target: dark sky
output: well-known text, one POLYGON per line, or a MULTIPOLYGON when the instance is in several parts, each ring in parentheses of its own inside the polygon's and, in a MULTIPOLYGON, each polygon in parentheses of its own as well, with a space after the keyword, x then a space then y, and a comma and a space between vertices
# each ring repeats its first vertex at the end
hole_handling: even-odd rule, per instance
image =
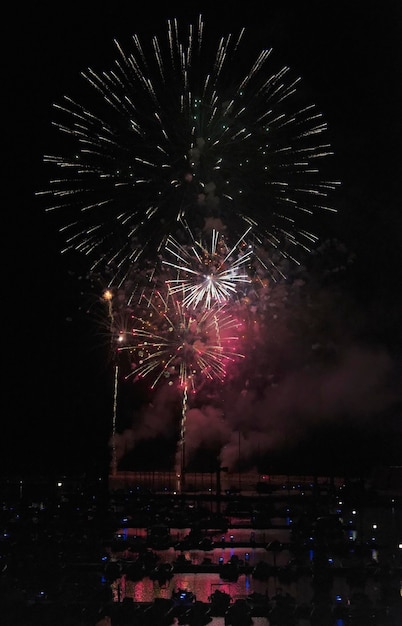
MULTIPOLYGON (((112 409, 112 378, 105 348, 99 342, 90 316, 86 315, 88 285, 81 278, 81 267, 70 265, 59 253, 60 241, 34 193, 45 186, 48 174, 41 161, 55 135, 51 134, 52 103, 77 88, 79 72, 89 67, 108 68, 115 55, 113 39, 124 40, 136 32, 145 37, 163 29, 168 17, 195 19, 200 10, 220 35, 243 26, 252 33, 256 48, 269 47, 300 76, 327 121, 334 153, 333 177, 343 182, 338 198, 339 212, 328 230, 328 237, 340 240, 353 255, 355 261, 336 285, 337 298, 341 292, 338 335, 350 338, 350 351, 343 350, 340 369, 314 377, 284 378, 282 399, 276 396, 268 421, 273 459, 280 459, 285 438, 295 436, 300 443, 284 456, 310 471, 315 462, 328 466, 329 457, 339 469, 339 457, 351 455, 357 445, 356 467, 398 461, 402 417, 401 340, 402 285, 401 152, 401 73, 402 11, 398 0, 379 2, 313 2, 248 2, 241 6, 229 2, 171 3, 162 12, 153 1, 137 11, 133 2, 93 3, 32 3, 25 7, 14 6, 7 21, 3 21, 3 38, 7 43, 3 58, 6 80, 3 84, 3 128, 6 138, 3 208, 5 213, 3 274, 6 278, 6 339, 3 452, 0 467, 5 472, 84 471, 104 463, 112 409), (324 399, 319 408, 331 417, 320 422, 317 406, 311 406, 312 425, 304 418, 283 420, 280 405, 307 401, 308 390, 318 387, 324 399), (329 440, 336 442, 339 451, 325 449, 329 440), (340 426, 334 406, 345 417, 340 426)), ((248 407, 251 421, 266 410, 266 404, 254 398, 248 407)), ((337 313, 332 305, 328 325, 334 329, 337 313)), ((199 418, 214 425, 214 414, 199 418)), ((253 452, 251 437, 245 444, 253 452)))

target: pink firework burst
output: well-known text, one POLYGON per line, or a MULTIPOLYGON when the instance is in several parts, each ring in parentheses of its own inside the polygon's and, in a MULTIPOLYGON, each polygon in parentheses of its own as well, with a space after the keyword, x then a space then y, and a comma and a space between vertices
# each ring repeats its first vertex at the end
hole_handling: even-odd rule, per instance
POLYGON ((201 311, 190 310, 186 307, 168 291, 165 295, 158 291, 150 297, 143 296, 140 309, 131 315, 131 324, 124 337, 125 345, 120 345, 118 351, 128 351, 131 359, 131 371, 127 377, 141 378, 148 377, 152 380, 151 388, 155 388, 163 380, 172 386, 176 380, 182 388, 195 391, 204 380, 215 380, 224 381, 229 367, 244 356, 237 350, 242 336, 243 326, 224 305, 217 305, 201 311))

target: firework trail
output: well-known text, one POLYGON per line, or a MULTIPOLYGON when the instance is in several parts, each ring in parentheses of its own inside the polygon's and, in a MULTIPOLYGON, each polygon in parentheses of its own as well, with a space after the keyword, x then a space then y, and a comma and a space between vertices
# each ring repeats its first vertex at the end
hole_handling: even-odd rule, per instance
POLYGON ((151 299, 143 298, 141 312, 136 307, 136 313, 132 315, 130 328, 118 333, 120 343, 119 352, 128 351, 131 363, 131 371, 126 378, 146 378, 151 380, 151 390, 163 383, 173 386, 176 382, 182 399, 180 436, 176 474, 178 478, 178 490, 183 489, 185 458, 185 434, 187 413, 189 404, 189 394, 196 394, 206 380, 225 380, 228 367, 244 356, 236 351, 243 327, 224 306, 211 307, 196 312, 185 307, 182 302, 174 298, 169 289, 165 295, 156 291, 151 299))
POLYGON ((300 79, 292 77, 288 67, 272 68, 272 49, 263 49, 249 64, 244 32, 226 35, 211 43, 201 17, 197 23, 180 29, 176 20, 169 21, 164 35, 142 43, 135 34, 126 50, 116 41, 118 55, 111 69, 100 72, 90 69, 82 73, 84 83, 80 99, 68 96, 55 106, 58 116, 55 126, 65 138, 62 154, 44 156, 57 172, 45 193, 48 210, 59 211, 66 251, 75 249, 87 257, 91 271, 110 272, 110 285, 122 284, 133 264, 155 258, 169 236, 175 236, 178 222, 185 219, 193 230, 203 230, 211 220, 220 220, 238 236, 249 226, 253 227, 258 244, 269 252, 272 275, 281 259, 293 260, 316 245, 317 238, 311 230, 316 215, 323 210, 332 211, 330 196, 336 184, 322 179, 318 163, 332 151, 325 139, 326 124, 313 104, 302 103, 298 88, 300 79))

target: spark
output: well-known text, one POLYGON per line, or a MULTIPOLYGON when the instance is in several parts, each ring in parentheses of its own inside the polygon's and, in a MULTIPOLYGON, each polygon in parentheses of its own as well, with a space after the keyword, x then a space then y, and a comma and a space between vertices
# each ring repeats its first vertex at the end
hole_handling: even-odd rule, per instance
POLYGON ((118 351, 128 351, 132 362, 132 369, 127 378, 141 378, 150 377, 152 390, 163 381, 172 384, 177 380, 181 388, 196 391, 198 385, 205 379, 224 381, 228 366, 244 356, 235 350, 241 336, 241 323, 222 305, 199 312, 189 311, 170 293, 157 292, 150 298, 144 297, 142 301, 142 311, 133 313, 131 317, 131 326, 129 332, 125 334, 126 345, 118 347, 118 351))
POLYGON ((237 296, 238 287, 244 287, 252 282, 250 277, 245 268, 253 260, 253 248, 246 243, 246 237, 251 228, 250 227, 233 247, 228 247, 224 236, 213 228, 209 243, 202 240, 196 241, 190 231, 190 245, 184 245, 177 242, 173 237, 169 235, 164 252, 173 257, 173 261, 163 260, 162 265, 172 270, 176 270, 177 278, 167 279, 166 282, 172 294, 180 294, 183 306, 196 309, 202 305, 209 310, 215 303, 222 304, 227 303, 237 296))
POLYGON ((52 178, 48 189, 38 193, 45 198, 47 211, 57 211, 65 243, 64 252, 78 251, 90 260, 90 270, 95 272, 112 271, 115 286, 121 282, 134 257, 144 260, 156 255, 170 234, 174 238, 178 222, 185 218, 192 227, 213 215, 218 216, 235 233, 233 239, 241 235, 245 222, 257 224, 260 238, 267 250, 276 241, 275 253, 287 258, 288 246, 303 254, 312 242, 303 236, 320 211, 331 211, 331 194, 339 183, 323 180, 317 162, 333 154, 330 145, 320 139, 328 130, 314 104, 302 103, 298 91, 300 77, 293 78, 289 67, 275 68, 271 49, 261 50, 249 64, 243 44, 246 38, 243 28, 238 36, 226 35, 210 41, 201 16, 197 23, 186 28, 170 19, 166 33, 144 42, 135 34, 126 48, 116 41, 117 56, 111 69, 100 72, 90 68, 82 72, 83 86, 80 97, 65 96, 63 102, 55 105, 56 119, 53 124, 63 137, 61 155, 45 155, 44 160, 59 174, 52 178))

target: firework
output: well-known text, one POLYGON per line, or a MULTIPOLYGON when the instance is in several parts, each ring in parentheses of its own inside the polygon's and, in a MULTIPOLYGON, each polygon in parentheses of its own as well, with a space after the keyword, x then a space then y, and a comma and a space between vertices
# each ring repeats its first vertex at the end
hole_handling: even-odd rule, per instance
POLYGON ((311 222, 320 210, 332 210, 330 196, 336 184, 322 179, 318 163, 332 151, 325 139, 326 125, 315 106, 302 102, 298 88, 300 79, 292 76, 288 67, 274 68, 271 49, 261 50, 249 63, 244 31, 223 36, 211 44, 201 16, 197 23, 181 28, 175 20, 169 20, 165 34, 143 43, 136 34, 125 49, 116 41, 118 55, 111 69, 101 72, 90 69, 82 73, 84 84, 79 98, 67 97, 55 107, 58 115, 54 125, 66 138, 61 155, 45 155, 45 161, 55 166, 56 174, 46 192, 48 210, 59 210, 66 250, 77 250, 88 258, 91 271, 110 272, 112 285, 122 283, 133 265, 156 256, 169 237, 174 236, 179 222, 184 219, 194 228, 203 229, 210 220, 219 220, 239 235, 250 225, 258 232, 258 245, 272 252, 270 263, 273 273, 277 263, 276 257, 297 261, 297 256, 315 245, 317 238, 311 231, 311 222))
POLYGON ((225 380, 228 366, 243 356, 235 349, 241 337, 241 324, 223 306, 207 309, 197 313, 186 308, 168 292, 165 295, 156 291, 151 299, 142 298, 141 308, 132 313, 130 328, 120 332, 118 336, 119 346, 117 351, 128 351, 131 363, 131 371, 127 377, 137 379, 146 377, 150 379, 152 389, 163 381, 172 385, 177 381, 180 388, 195 392, 200 384, 205 380, 225 380))
POLYGON ((218 390, 242 358, 242 342, 247 343, 249 353, 266 340, 267 320, 272 307, 271 283, 287 277, 288 271, 317 245, 316 221, 321 212, 334 211, 331 198, 338 183, 324 179, 322 164, 332 152, 321 113, 302 96, 299 79, 286 67, 275 67, 272 50, 266 49, 252 53, 244 30, 211 40, 201 16, 197 23, 180 28, 176 20, 169 21, 163 34, 143 43, 136 34, 125 47, 116 42, 117 55, 110 70, 85 70, 79 97, 66 96, 55 108, 57 115, 53 126, 63 135, 59 153, 44 156, 55 173, 44 195, 47 209, 56 215, 65 243, 63 252, 78 252, 87 260, 89 277, 99 282, 107 310, 106 324, 114 356, 114 384, 112 469, 117 470, 116 439, 119 382, 125 366, 125 380, 148 382, 152 390, 165 384, 178 390, 182 400, 178 473, 182 489, 185 465, 185 429, 190 393, 198 394, 210 380, 218 390))
POLYGON ((243 236, 232 248, 228 247, 225 236, 213 229, 208 241, 204 239, 196 240, 188 229, 186 229, 190 236, 190 241, 187 245, 180 243, 170 235, 164 250, 167 259, 162 260, 162 265, 175 273, 176 278, 167 278, 166 281, 171 293, 181 296, 183 306, 193 309, 204 307, 208 309, 215 304, 224 304, 237 297, 239 288, 245 289, 251 282, 248 266, 252 264, 253 256, 252 246, 246 243, 247 230, 243 236))

